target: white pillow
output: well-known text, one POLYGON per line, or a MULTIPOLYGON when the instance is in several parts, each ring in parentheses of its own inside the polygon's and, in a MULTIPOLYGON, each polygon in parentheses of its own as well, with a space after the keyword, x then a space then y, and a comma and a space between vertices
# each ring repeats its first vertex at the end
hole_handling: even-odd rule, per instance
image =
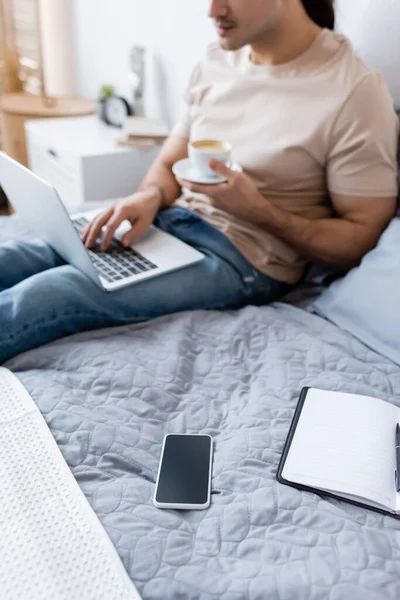
POLYGON ((356 52, 369 64, 382 72, 391 91, 396 107, 400 109, 400 0, 335 0, 336 18, 336 29, 350 39, 356 52))
POLYGON ((352 270, 343 278, 334 283, 316 300, 314 307, 317 313, 349 332, 377 352, 390 359, 400 367, 400 218, 394 218, 382 236, 376 248, 365 256, 360 266, 352 270))

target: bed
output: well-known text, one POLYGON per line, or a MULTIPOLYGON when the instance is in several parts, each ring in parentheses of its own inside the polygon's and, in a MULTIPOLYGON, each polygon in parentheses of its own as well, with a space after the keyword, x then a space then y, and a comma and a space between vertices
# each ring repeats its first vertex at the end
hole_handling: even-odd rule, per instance
MULTIPOLYGON (((278 463, 301 388, 306 385, 376 396, 400 405, 400 368, 374 352, 343 331, 312 313, 308 294, 300 293, 281 303, 261 308, 249 307, 237 312, 195 312, 169 316, 150 323, 79 334, 22 355, 5 364, 18 376, 39 407, 71 471, 102 524, 144 600, 292 600, 397 600, 400 596, 400 521, 350 505, 282 486, 275 479, 278 463), (163 436, 168 432, 199 432, 213 435, 215 443, 211 509, 199 512, 160 511, 153 507, 152 498, 163 436)), ((17 218, 0 218, 0 241, 28 235, 17 218)))

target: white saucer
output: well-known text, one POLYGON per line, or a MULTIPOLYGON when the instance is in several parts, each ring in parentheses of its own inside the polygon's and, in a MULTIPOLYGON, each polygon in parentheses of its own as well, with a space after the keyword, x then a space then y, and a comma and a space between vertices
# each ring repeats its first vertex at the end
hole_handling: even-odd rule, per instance
MULTIPOLYGON (((212 185, 225 182, 227 179, 217 174, 213 176, 204 176, 192 167, 189 157, 179 161, 173 165, 172 170, 176 177, 194 183, 208 185, 212 185)), ((237 162, 233 161, 230 165, 230 168, 234 171, 242 173, 243 169, 237 162)))

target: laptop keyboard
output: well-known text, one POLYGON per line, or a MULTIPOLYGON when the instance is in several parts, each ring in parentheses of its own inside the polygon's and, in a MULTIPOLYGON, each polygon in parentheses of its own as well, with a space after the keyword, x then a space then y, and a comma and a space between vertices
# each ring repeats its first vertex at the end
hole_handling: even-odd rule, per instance
MULTIPOLYGON (((132 276, 140 274, 157 268, 157 266, 131 248, 125 248, 117 239, 113 238, 107 252, 100 252, 101 238, 98 238, 93 249, 88 250, 92 263, 96 269, 107 282, 112 283, 120 281, 132 276)), ((84 217, 80 217, 72 220, 74 226, 79 234, 89 224, 89 220, 84 217)))

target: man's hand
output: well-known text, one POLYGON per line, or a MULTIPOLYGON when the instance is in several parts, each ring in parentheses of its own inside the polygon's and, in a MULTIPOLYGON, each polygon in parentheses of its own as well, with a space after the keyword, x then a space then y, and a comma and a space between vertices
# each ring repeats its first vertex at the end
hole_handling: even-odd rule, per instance
POLYGON ((267 203, 258 190, 257 186, 253 182, 245 173, 239 173, 228 168, 225 164, 215 160, 210 160, 209 167, 218 174, 227 179, 227 183, 221 183, 214 185, 201 185, 178 179, 178 182, 185 188, 195 193, 204 194, 208 196, 211 200, 212 205, 229 213, 240 219, 246 220, 251 222, 258 223, 260 218, 260 213, 267 203))
POLYGON ((81 234, 82 240, 87 248, 92 248, 102 231, 104 232, 101 247, 101 251, 106 251, 116 230, 125 219, 131 223, 132 227, 124 236, 120 242, 127 247, 135 240, 143 236, 152 224, 162 204, 162 193, 156 188, 150 188, 117 201, 109 208, 98 215, 85 229, 81 234))

